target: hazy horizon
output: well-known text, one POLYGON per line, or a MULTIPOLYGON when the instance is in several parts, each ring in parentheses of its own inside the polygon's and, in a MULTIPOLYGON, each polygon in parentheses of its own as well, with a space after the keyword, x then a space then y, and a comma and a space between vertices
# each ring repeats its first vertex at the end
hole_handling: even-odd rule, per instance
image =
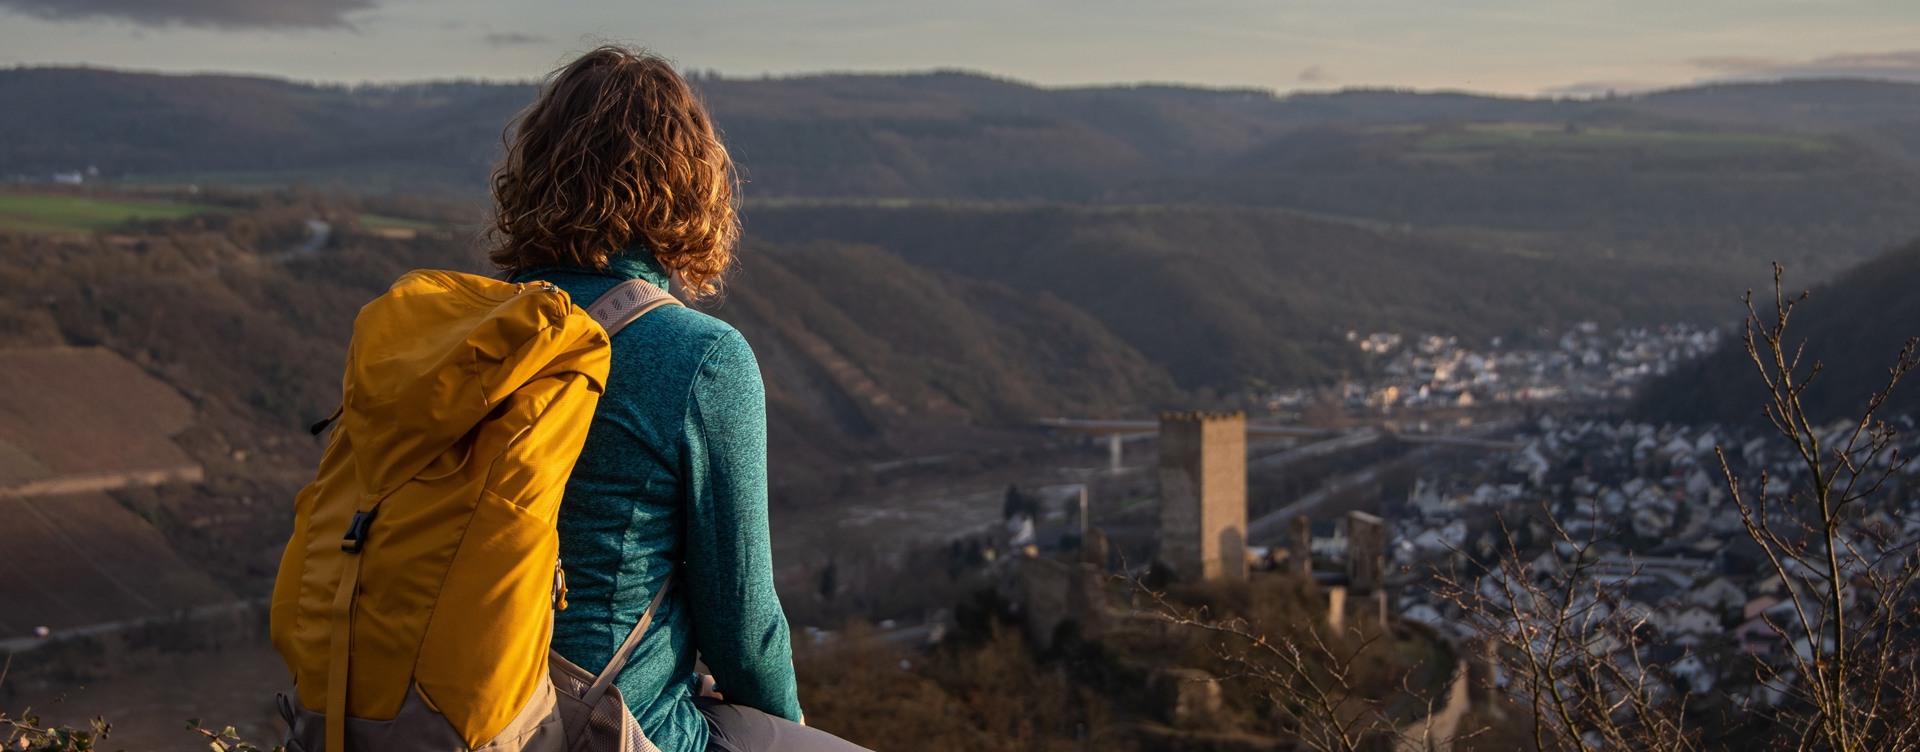
POLYGON ((0 66, 84 66, 153 72, 251 75, 330 84, 381 84, 441 80, 530 81, 601 39, 641 44, 692 68, 734 78, 963 71, 1047 87, 1159 84, 1288 92, 1372 88, 1461 91, 1512 96, 1550 96, 1632 92, 1730 80, 1845 78, 1920 81, 1920 6, 1898 0, 1705 0, 1681 5, 1630 0, 1600 3, 1475 0, 1440 9, 1414 0, 1343 4, 1306 0, 1276 3, 1212 0, 1184 4, 1060 2, 1037 8, 1000 1, 959 6, 836 0, 801 8, 751 0, 649 9, 599 0, 552 8, 508 0, 0 0, 0 66))
MULTIPOLYGON (((1041 82, 979 69, 943 67, 860 70, 827 69, 755 74, 731 74, 721 70, 686 66, 682 71, 696 75, 715 75, 726 81, 794 80, 833 77, 901 77, 947 75, 971 76, 1039 89, 1060 91, 1159 87, 1228 92, 1241 91, 1269 94, 1281 98, 1293 95, 1331 94, 1355 92, 1401 92, 1417 94, 1446 94, 1509 99, 1596 99, 1611 95, 1628 96, 1714 85, 1782 83, 1792 81, 1852 81, 1920 85, 1920 78, 1849 74, 1721 78, 1709 78, 1643 88, 1608 89, 1604 88, 1514 93, 1444 85, 1431 87, 1384 84, 1358 84, 1278 89, 1267 87, 1172 80, 1100 81, 1059 84, 1041 82)), ((51 62, 11 64, 0 71, 39 70, 90 70, 141 75, 254 78, 310 86, 377 87, 461 83, 489 85, 538 85, 543 76, 516 77, 442 76, 408 79, 346 81, 309 78, 242 70, 200 69, 171 70, 151 67, 107 65, 82 62, 51 62)))

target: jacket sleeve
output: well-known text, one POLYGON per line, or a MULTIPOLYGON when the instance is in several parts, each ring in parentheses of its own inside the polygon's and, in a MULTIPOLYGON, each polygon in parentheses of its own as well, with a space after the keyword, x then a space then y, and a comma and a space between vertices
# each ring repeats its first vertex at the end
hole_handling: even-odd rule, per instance
POLYGON ((744 338, 731 329, 712 346, 695 375, 685 420, 687 512, 685 576, 696 645, 727 700, 798 722, 801 716, 792 661, 789 628, 774 588, 768 516, 765 396, 758 365, 744 338))

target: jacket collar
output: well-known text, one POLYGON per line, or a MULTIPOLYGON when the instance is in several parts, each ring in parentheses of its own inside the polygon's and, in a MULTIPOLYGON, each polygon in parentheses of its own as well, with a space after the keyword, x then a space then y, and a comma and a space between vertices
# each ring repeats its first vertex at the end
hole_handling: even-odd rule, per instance
POLYGON ((600 272, 625 280, 638 278, 645 280, 663 289, 668 289, 670 276, 667 270, 643 244, 634 243, 610 255, 607 268, 600 272))
POLYGON ((529 268, 512 275, 510 281, 521 281, 554 273, 584 274, 610 277, 620 280, 643 279, 665 290, 669 289, 670 273, 642 243, 633 243, 609 255, 607 266, 598 269, 572 265, 552 265, 529 268))

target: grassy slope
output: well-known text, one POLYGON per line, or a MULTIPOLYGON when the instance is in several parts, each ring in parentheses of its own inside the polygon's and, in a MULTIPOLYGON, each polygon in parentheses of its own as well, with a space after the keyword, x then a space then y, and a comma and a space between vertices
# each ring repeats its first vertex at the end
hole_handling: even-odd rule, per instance
POLYGON ((39 234, 62 233, 99 229, 131 221, 158 219, 173 219, 221 211, 215 207, 166 201, 119 198, 99 198, 88 196, 56 193, 0 192, 0 232, 39 234))

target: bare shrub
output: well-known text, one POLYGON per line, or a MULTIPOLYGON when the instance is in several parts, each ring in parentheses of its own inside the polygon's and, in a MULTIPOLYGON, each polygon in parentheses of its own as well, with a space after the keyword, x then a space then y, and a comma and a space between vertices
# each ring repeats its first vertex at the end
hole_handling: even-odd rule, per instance
POLYGON ((1869 500, 1912 461, 1896 447, 1897 432, 1878 414, 1895 388, 1920 362, 1920 339, 1909 339, 1888 368, 1884 385, 1869 396, 1859 416, 1834 429, 1821 426, 1802 400, 1823 369, 1819 361, 1803 368, 1804 342, 1790 343, 1787 330, 1792 311, 1809 296, 1782 294, 1782 268, 1775 264, 1773 310, 1765 316, 1755 307, 1752 293, 1744 297, 1749 314, 1741 341, 1767 388, 1766 415, 1774 429, 1790 443, 1799 466, 1786 483, 1763 472, 1755 483, 1744 483, 1721 452, 1722 473, 1748 533, 1765 553, 1767 567, 1783 581, 1792 616, 1767 623, 1791 647, 1784 661, 1760 664, 1762 677, 1787 690, 1789 704, 1779 719, 1790 728, 1794 748, 1840 751, 1920 748, 1920 669, 1915 585, 1920 576, 1915 540, 1896 529, 1868 522, 1869 500))
MULTIPOLYGON (((1779 577, 1790 616, 1765 621, 1787 650, 1777 658, 1743 656, 1733 673, 1750 664, 1756 689, 1734 702, 1760 719, 1743 738, 1783 749, 1847 752, 1920 748, 1920 609, 1916 611, 1920 558, 1911 523, 1888 516, 1881 491, 1907 468, 1910 459, 1899 452, 1896 430, 1879 415, 1895 387, 1920 364, 1920 340, 1909 339, 1888 368, 1884 385, 1867 397, 1856 419, 1822 424, 1802 400, 1823 366, 1804 363, 1805 343, 1789 340, 1790 314, 1808 295, 1786 296, 1775 264, 1773 309, 1763 315, 1749 292, 1743 344, 1766 389, 1765 413, 1772 427, 1790 446, 1795 465, 1780 478, 1763 471, 1757 480, 1744 480, 1717 446, 1721 473, 1748 536, 1762 553, 1762 577, 1779 577)), ((1664 669, 1643 659, 1656 634, 1629 608, 1619 576, 1599 577, 1588 554, 1596 539, 1577 540, 1546 515, 1564 555, 1525 560, 1507 530, 1507 550, 1483 577, 1443 577, 1443 596, 1465 618, 1465 626, 1490 646, 1491 663, 1510 681, 1509 695, 1530 714, 1534 748, 1545 750, 1701 750, 1710 729, 1664 669)))

